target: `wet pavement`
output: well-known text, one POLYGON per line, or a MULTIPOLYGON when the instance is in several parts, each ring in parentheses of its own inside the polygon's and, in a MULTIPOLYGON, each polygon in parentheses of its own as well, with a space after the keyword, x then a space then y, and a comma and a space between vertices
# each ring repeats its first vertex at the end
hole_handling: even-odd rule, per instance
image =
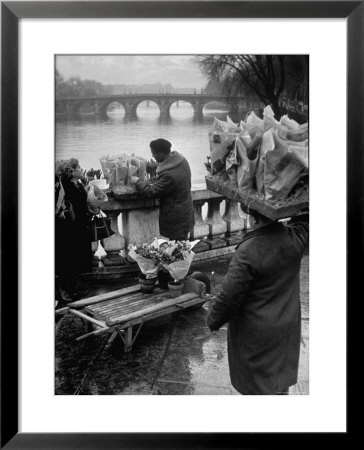
MULTIPOLYGON (((186 309, 146 323, 141 330, 130 353, 124 353, 121 339, 117 337, 111 344, 107 344, 109 335, 99 335, 80 341, 74 340, 86 331, 82 320, 70 314, 56 318, 56 330, 55 393, 59 395, 164 395, 239 395, 230 383, 227 354, 226 326, 212 334, 206 325, 206 316, 209 305, 207 301, 204 305, 195 309, 186 309)), ((301 275, 302 330, 299 378, 297 385, 290 388, 290 394, 300 395, 309 393, 308 363, 309 336, 308 267, 308 254, 302 260, 301 275)), ((204 272, 210 279, 212 296, 218 292, 223 276, 226 272, 230 257, 217 260, 205 261, 194 264, 194 270, 204 272)), ((129 279, 122 282, 106 281, 101 284, 90 284, 90 295, 114 290, 136 284, 136 279, 129 279)))

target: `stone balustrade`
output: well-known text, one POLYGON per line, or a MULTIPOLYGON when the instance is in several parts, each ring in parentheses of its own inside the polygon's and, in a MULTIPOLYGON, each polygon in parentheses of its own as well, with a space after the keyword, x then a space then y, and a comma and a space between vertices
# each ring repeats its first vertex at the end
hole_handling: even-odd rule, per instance
MULTIPOLYGON (((92 276, 98 278, 114 278, 136 270, 135 262, 128 255, 128 245, 133 244, 140 244, 153 241, 154 237, 160 236, 158 223, 159 209, 159 198, 147 199, 139 197, 132 200, 125 200, 121 201, 111 198, 107 202, 100 205, 102 210, 111 220, 111 226, 115 234, 99 242, 93 242, 92 249, 94 253, 94 265, 92 276), (100 244, 102 248, 100 253, 105 253, 100 257, 95 255, 100 252, 100 244)), ((240 242, 248 227, 248 219, 241 209, 238 203, 227 199, 207 189, 192 191, 195 214, 195 224, 190 233, 190 240, 200 239, 200 242, 194 247, 195 261, 206 259, 234 252, 236 244, 240 242)))

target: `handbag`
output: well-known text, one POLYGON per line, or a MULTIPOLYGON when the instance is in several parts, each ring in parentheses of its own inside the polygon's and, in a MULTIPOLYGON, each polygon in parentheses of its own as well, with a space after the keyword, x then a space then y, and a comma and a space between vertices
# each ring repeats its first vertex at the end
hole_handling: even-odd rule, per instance
POLYGON ((105 217, 100 215, 94 217, 89 226, 91 242, 98 241, 109 237, 115 233, 111 227, 111 220, 109 217, 105 217))

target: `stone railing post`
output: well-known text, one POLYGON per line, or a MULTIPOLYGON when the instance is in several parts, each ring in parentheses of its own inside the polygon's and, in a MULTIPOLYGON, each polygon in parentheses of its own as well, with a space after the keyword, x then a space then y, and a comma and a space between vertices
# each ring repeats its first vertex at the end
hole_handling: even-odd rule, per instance
POLYGON ((212 198, 208 200, 208 210, 207 217, 205 221, 209 228, 209 236, 206 240, 210 247, 210 249, 214 249, 226 246, 226 241, 220 238, 227 232, 227 226, 226 222, 222 218, 220 212, 220 204, 223 198, 212 198))
POLYGON ((102 262, 106 266, 117 266, 124 265, 125 261, 120 252, 124 250, 125 246, 125 238, 119 233, 118 226, 118 218, 120 211, 115 211, 109 210, 105 212, 111 220, 111 227, 115 234, 105 239, 101 240, 101 244, 107 254, 101 257, 102 262))
POLYGON ((198 201, 194 201, 194 212, 195 224, 193 228, 190 233, 190 239, 192 240, 201 239, 201 240, 194 248, 195 253, 206 251, 209 249, 209 245, 205 242, 202 239, 209 235, 209 228, 208 224, 204 222, 202 215, 202 208, 206 201, 207 200, 200 200, 198 201))
POLYGON ((202 215, 202 208, 203 206, 206 202, 206 200, 202 200, 198 201, 194 201, 194 212, 195 224, 193 230, 191 230, 191 239, 200 239, 208 236, 209 232, 209 227, 207 223, 203 220, 202 215))
POLYGON ((222 218, 226 223, 227 227, 227 234, 226 239, 228 246, 235 245, 240 242, 243 236, 241 232, 246 229, 246 218, 240 216, 239 211, 239 202, 233 201, 226 199, 226 203, 225 210, 224 214, 222 218))

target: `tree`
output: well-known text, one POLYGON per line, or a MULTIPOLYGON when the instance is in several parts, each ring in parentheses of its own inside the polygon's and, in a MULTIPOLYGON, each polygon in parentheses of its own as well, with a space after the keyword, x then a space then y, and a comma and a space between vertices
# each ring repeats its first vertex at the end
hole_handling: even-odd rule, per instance
POLYGON ((204 89, 204 94, 209 95, 223 95, 223 89, 224 87, 222 83, 217 80, 213 78, 211 79, 209 79, 204 89))
POLYGON ((55 84, 56 96, 57 98, 62 97, 63 92, 65 84, 65 82, 64 77, 60 74, 58 70, 56 68, 55 77, 55 84))
POLYGON ((206 55, 198 57, 198 62, 201 70, 211 79, 222 82, 224 86, 224 90, 228 97, 232 97, 252 93, 256 94, 263 103, 267 105, 270 103, 278 120, 281 116, 281 111, 279 105, 279 99, 284 90, 286 82, 290 79, 302 80, 308 76, 304 73, 308 71, 308 57, 301 55, 206 55))
POLYGON ((92 80, 83 80, 78 77, 72 77, 67 80, 61 75, 56 68, 55 76, 56 94, 56 98, 83 97, 92 97, 105 94, 105 87, 99 82, 92 80))
POLYGON ((287 75, 284 89, 283 94, 288 98, 302 101, 308 103, 308 57, 300 56, 302 57, 288 57, 286 61, 286 71, 287 75))

